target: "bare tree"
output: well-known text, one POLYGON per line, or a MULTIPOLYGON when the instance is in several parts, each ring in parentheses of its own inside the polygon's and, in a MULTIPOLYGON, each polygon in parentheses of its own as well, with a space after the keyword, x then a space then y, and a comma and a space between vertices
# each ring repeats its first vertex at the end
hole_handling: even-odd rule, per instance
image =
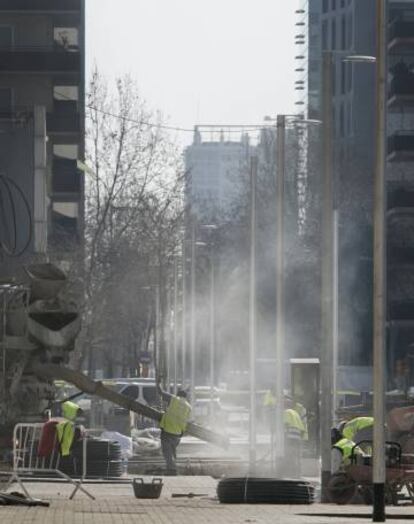
MULTIPOLYGON (((84 296, 83 313, 83 329, 76 354, 76 365, 86 367, 92 375, 98 367, 110 374, 116 365, 126 372, 137 366, 140 351, 148 349, 150 337, 154 329, 154 294, 147 290, 159 290, 161 316, 165 314, 165 281, 178 243, 183 212, 181 163, 177 148, 162 129, 160 115, 152 113, 139 95, 136 85, 127 76, 117 80, 114 93, 99 72, 95 71, 91 78, 87 103, 86 163, 88 167, 85 176, 85 231, 84 264, 82 270, 84 296)), ((161 332, 159 348, 163 352, 163 337, 161 332)))

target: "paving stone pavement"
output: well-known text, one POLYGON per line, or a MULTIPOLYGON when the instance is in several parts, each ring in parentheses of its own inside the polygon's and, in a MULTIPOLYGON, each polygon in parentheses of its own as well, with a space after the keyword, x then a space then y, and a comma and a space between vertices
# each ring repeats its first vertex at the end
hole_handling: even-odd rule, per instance
MULTIPOLYGON (((0 506, 0 524, 25 524, 166 524, 240 524, 244 523, 267 524, 345 524, 371 522, 369 516, 370 508, 366 506, 340 506, 315 504, 308 506, 245 505, 221 505, 215 498, 215 493, 217 481, 209 477, 181 477, 164 477, 164 485, 160 499, 155 500, 135 499, 131 485, 120 484, 104 485, 88 485, 87 489, 97 498, 94 502, 79 491, 73 500, 67 500, 72 489, 68 484, 46 483, 25 483, 30 495, 50 501, 50 508, 31 508, 11 506, 0 506), (202 498, 172 498, 172 493, 190 493, 188 492, 207 494, 202 498), (330 513, 336 516, 326 516, 330 513)), ((390 517, 389 522, 405 522, 409 519, 414 521, 414 507, 400 507, 388 509, 390 517)), ((144 479, 149 482, 151 476, 144 479)))

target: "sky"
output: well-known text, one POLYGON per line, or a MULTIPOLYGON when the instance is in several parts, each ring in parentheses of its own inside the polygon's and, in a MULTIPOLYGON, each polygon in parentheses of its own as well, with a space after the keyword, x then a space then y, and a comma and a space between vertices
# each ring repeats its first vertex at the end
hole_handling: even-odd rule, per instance
MULTIPOLYGON (((295 93, 294 59, 295 11, 297 0, 87 0, 86 25, 87 29, 87 68, 89 72, 94 65, 108 77, 122 76, 128 72, 137 83, 141 94, 153 109, 160 110, 169 124, 189 128, 197 124, 259 124, 265 115, 274 116, 278 113, 292 113, 294 109, 295 93)), ((186 144, 193 140, 190 132, 179 138, 186 144)))

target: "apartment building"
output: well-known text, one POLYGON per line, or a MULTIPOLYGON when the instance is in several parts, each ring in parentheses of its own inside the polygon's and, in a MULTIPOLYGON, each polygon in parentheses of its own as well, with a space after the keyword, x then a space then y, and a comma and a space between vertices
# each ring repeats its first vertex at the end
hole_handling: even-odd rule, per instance
POLYGON ((2 191, 14 201, 3 205, 8 217, 0 227, 0 238, 5 244, 16 227, 18 248, 24 247, 30 232, 29 245, 23 256, 48 253, 62 259, 81 243, 83 228, 84 180, 81 168, 84 156, 85 56, 85 11, 84 0, 0 0, 0 176, 11 181, 11 191, 7 191, 3 183, 2 191), (16 220, 9 218, 13 209, 16 220))

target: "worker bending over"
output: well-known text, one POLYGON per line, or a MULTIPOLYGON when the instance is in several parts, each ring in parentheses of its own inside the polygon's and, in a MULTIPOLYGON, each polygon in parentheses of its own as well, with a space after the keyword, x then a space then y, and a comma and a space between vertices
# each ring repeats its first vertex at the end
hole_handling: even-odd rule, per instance
POLYGON ((331 474, 333 475, 343 470, 344 467, 351 464, 352 456, 362 456, 363 452, 359 447, 355 445, 355 442, 343 436, 337 428, 333 428, 331 432, 331 441, 332 445, 331 458, 331 474))
POLYGON ((186 429, 191 416, 191 407, 187 400, 187 393, 183 390, 179 390, 176 396, 163 391, 158 384, 158 389, 163 399, 169 402, 168 406, 160 421, 161 435, 161 444, 163 456, 166 463, 166 475, 177 475, 176 460, 176 451, 182 436, 186 429))
POLYGON ((373 427, 374 421, 373 417, 356 417, 348 421, 341 422, 338 428, 342 435, 344 437, 355 442, 359 442, 365 440, 372 440, 373 436, 373 427))

